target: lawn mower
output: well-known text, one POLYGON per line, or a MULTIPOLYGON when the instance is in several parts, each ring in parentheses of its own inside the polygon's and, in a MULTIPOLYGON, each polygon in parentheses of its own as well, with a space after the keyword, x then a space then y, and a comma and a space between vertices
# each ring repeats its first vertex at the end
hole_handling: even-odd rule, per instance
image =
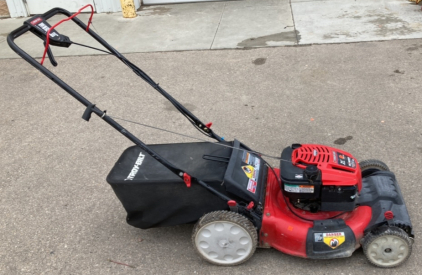
POLYGON ((287 254, 310 259, 328 259, 348 257, 361 246, 369 262, 379 267, 395 267, 406 261, 411 253, 414 236, 412 225, 402 194, 395 176, 383 162, 376 160, 357 161, 351 154, 342 150, 322 145, 308 144, 293 144, 282 150, 279 168, 273 168, 264 160, 265 155, 251 149, 239 140, 227 141, 213 131, 211 123, 205 124, 170 95, 146 74, 111 46, 90 28, 93 12, 92 6, 88 5, 73 14, 59 7, 26 20, 22 26, 10 33, 7 39, 9 45, 15 52, 86 107, 82 117, 86 122, 95 114, 135 144, 124 151, 106 178, 127 213, 127 223, 140 229, 195 223, 192 236, 193 247, 202 259, 214 264, 226 266, 237 265, 247 261, 258 248, 274 248, 287 254), (51 47, 67 47, 76 44, 68 37, 59 33, 54 27, 70 19, 104 47, 104 50, 92 47, 116 57, 163 96, 202 133, 216 142, 205 141, 171 144, 145 144, 123 127, 112 117, 82 96, 43 65, 46 54, 53 66, 57 66, 51 47), (16 45, 13 40, 30 31, 44 42, 45 50, 40 63, 16 45), (91 6, 91 15, 87 25, 76 17, 83 9, 91 6), (64 15, 65 19, 52 26, 46 21, 57 14, 64 15))

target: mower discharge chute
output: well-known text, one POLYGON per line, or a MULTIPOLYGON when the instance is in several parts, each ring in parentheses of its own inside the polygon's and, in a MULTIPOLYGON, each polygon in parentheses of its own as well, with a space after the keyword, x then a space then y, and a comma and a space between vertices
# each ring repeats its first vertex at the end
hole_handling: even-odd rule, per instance
POLYGON ((306 144, 293 144, 282 151, 279 168, 273 168, 256 152, 237 140, 226 141, 213 132, 210 124, 205 124, 179 103, 140 69, 134 65, 75 16, 83 10, 73 15, 64 9, 55 8, 42 15, 36 15, 10 34, 7 39, 9 46, 24 59, 62 88, 86 107, 83 117, 88 122, 93 112, 136 145, 124 151, 108 175, 107 180, 127 212, 127 223, 141 229, 190 223, 196 223, 192 237, 194 248, 203 259, 217 265, 237 265, 249 259, 257 247, 274 248, 290 255, 314 259, 327 259, 351 256, 354 251, 362 246, 366 256, 371 263, 380 267, 392 267, 400 265, 410 256, 414 237, 412 226, 397 180, 384 163, 376 160, 358 161, 348 152, 322 145, 306 144), (60 34, 53 28, 66 20, 72 20, 102 45, 108 54, 114 55, 167 99, 201 132, 218 142, 197 142, 193 143, 146 145, 108 115, 82 96, 16 45, 13 40, 29 31, 43 40, 46 54, 53 65, 58 65, 49 46, 68 47, 75 43, 68 37, 60 34), (68 17, 52 27, 46 21, 57 13, 68 17))

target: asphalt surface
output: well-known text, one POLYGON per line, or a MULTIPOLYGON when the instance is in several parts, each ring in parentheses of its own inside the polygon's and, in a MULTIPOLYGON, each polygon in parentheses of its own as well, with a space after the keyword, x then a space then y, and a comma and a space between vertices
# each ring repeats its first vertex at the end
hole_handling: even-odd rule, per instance
MULTIPOLYGON (((330 260, 310 260, 292 257, 272 249, 258 249, 253 257, 243 265, 230 268, 213 266, 201 260, 195 253, 190 240, 193 225, 188 225, 142 230, 126 225, 124 209, 104 179, 123 150, 132 144, 96 116, 88 123, 80 118, 85 108, 22 59, 0 59, 0 111, 0 148, 2 155, 0 159, 0 274, 321 274, 419 274, 422 261, 419 243, 422 215, 420 209, 422 193, 420 174, 422 163, 422 96, 419 90, 422 67, 422 39, 377 42, 252 49, 128 54, 128 58, 143 69, 164 88, 203 120, 214 122, 213 130, 227 139, 236 138, 258 151, 278 156, 283 148, 293 143, 318 143, 336 147, 350 152, 359 160, 374 158, 384 161, 397 175, 413 224, 416 237, 412 256, 402 267, 384 270, 369 265, 360 249, 351 258, 330 260)), ((109 56, 77 56, 73 57, 56 57, 59 65, 54 71, 79 92, 110 114, 198 137, 203 137, 158 94, 118 61, 109 56)), ((190 142, 188 139, 147 128, 121 123, 147 143, 190 142)), ((278 166, 277 161, 269 160, 271 164, 278 166)))

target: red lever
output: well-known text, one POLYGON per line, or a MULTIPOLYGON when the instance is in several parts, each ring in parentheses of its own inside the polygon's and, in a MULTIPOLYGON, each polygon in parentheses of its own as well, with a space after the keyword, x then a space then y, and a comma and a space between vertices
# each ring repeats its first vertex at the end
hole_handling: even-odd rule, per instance
POLYGON ((253 208, 254 207, 254 203, 252 200, 248 205, 246 209, 249 210, 253 208))
POLYGON ((388 220, 390 220, 394 218, 394 215, 392 211, 386 211, 384 214, 385 218, 388 220))
POLYGON ((188 188, 191 187, 191 176, 186 173, 183 174, 183 179, 188 188))
POLYGON ((211 128, 211 127, 213 123, 211 122, 210 122, 205 125, 207 128, 211 128))
POLYGON ((88 32, 90 24, 91 24, 94 11, 93 5, 89 4, 87 5, 86 5, 77 11, 76 13, 69 17, 60 21, 54 25, 47 31, 46 38, 46 44, 43 56, 41 62, 41 64, 42 66, 45 59, 45 56, 47 52, 49 46, 50 38, 50 32, 56 27, 62 23, 69 20, 73 18, 82 12, 82 10, 88 7, 91 7, 91 13, 87 26, 86 31, 88 32))
POLYGON ((236 201, 232 200, 231 200, 226 203, 230 206, 228 207, 233 207, 237 206, 237 205, 236 201))

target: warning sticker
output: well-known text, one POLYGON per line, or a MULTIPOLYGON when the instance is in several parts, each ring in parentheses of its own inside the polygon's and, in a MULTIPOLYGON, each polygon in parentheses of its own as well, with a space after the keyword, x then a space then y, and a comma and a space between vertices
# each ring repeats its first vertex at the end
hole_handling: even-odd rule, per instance
POLYGON ((286 192, 295 193, 314 193, 314 186, 310 185, 296 185, 284 184, 284 189, 286 192))
POLYGON ((350 162, 352 167, 355 168, 356 166, 356 165, 355 161, 352 157, 350 162))
POLYGON ((246 176, 250 179, 255 179, 254 174, 255 176, 255 168, 252 166, 250 165, 246 165, 248 166, 242 166, 242 170, 245 172, 246 176))
POLYGON ((244 152, 243 154, 242 161, 247 164, 252 164, 254 160, 254 157, 248 152, 244 152))
POLYGON ((345 166, 354 168, 356 167, 356 163, 354 159, 343 154, 337 152, 338 160, 338 164, 345 166))
POLYGON ((255 162, 254 165, 256 170, 259 170, 260 163, 260 159, 259 158, 255 158, 255 162))
POLYGON ((335 232, 331 233, 323 233, 323 242, 330 247, 330 248, 335 249, 343 243, 345 242, 345 236, 344 232, 335 232))
POLYGON ((255 194, 257 185, 257 182, 252 179, 249 179, 248 186, 247 185, 247 190, 250 191, 250 192, 255 194))
POLYGON ((246 166, 242 166, 242 168, 248 178, 253 180, 258 181, 259 175, 259 170, 260 164, 261 162, 259 158, 248 152, 244 152, 242 157, 242 161, 247 164, 246 166))
POLYGON ((314 241, 317 242, 323 242, 323 233, 314 233, 314 241))

